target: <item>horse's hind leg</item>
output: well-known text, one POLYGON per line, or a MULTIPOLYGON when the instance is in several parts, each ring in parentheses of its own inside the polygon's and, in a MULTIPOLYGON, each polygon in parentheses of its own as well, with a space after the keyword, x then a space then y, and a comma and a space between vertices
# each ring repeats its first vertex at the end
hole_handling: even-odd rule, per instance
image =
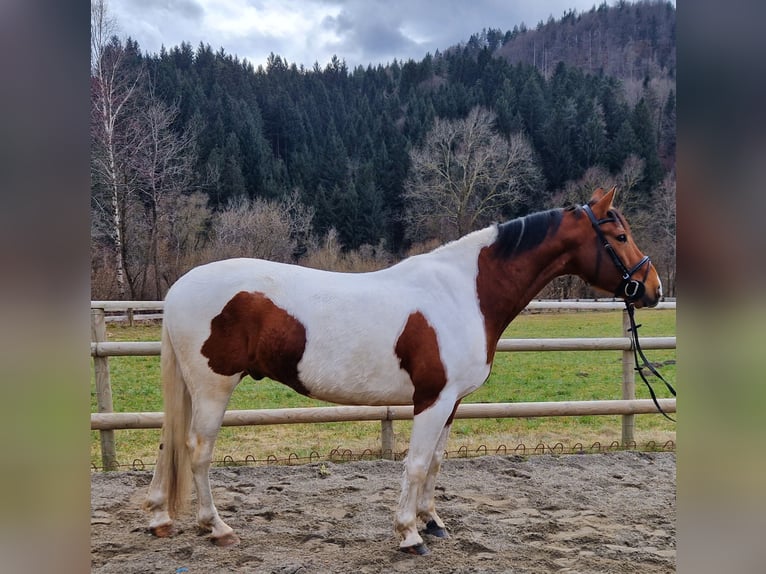
POLYGON ((158 455, 155 469, 148 493, 144 508, 151 513, 151 517, 149 527, 150 532, 158 537, 168 537, 174 534, 173 520, 169 513, 167 492, 168 492, 167 479, 163 458, 167 456, 161 446, 158 455))
POLYGON ((211 539, 216 545, 227 546, 239 543, 239 539, 232 529, 220 517, 214 503, 209 480, 209 470, 212 460, 215 441, 218 434, 229 399, 238 380, 221 378, 210 382, 206 381, 205 389, 199 389, 193 399, 192 418, 187 443, 190 454, 192 471, 198 499, 198 511, 197 518, 199 526, 204 530, 212 532, 211 539))

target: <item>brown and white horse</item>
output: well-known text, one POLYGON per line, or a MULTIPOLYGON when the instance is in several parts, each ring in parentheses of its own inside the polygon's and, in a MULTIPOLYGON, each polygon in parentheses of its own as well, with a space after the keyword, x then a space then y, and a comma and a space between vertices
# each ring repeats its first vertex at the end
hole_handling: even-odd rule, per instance
POLYGON ((166 418, 156 467, 145 506, 151 513, 150 530, 159 537, 173 534, 173 519, 188 497, 192 476, 198 498, 198 523, 221 546, 238 543, 239 538, 220 517, 213 502, 208 475, 215 443, 230 396, 244 375, 277 380, 305 395, 345 405, 414 405, 414 422, 394 524, 402 550, 420 554, 428 552, 417 527, 420 519, 429 535, 447 537, 446 527, 434 508, 434 488, 455 409, 464 397, 481 386, 488 377, 498 340, 509 323, 552 278, 567 274, 578 275, 593 286, 621 296, 637 307, 656 305, 663 292, 655 268, 634 243, 627 222, 612 204, 615 191, 596 190, 587 206, 541 212, 480 230, 426 254, 411 257, 385 270, 356 274, 335 273, 254 259, 231 259, 193 268, 173 285, 165 299, 161 358, 166 418))

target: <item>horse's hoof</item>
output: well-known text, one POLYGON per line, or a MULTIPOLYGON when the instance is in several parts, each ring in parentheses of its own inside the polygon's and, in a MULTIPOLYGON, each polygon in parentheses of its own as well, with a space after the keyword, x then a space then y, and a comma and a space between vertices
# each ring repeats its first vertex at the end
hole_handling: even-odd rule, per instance
POLYGON ((426 555, 430 554, 430 550, 426 546, 425 544, 421 543, 412 546, 406 547, 399 547, 399 550, 402 552, 414 555, 426 555))
POLYGON ((176 532, 176 531, 172 523, 169 523, 156 526, 150 526, 149 530, 151 534, 159 538, 165 538, 173 536, 176 532))
POLYGON ((213 544, 219 547, 226 547, 236 545, 240 543, 240 539, 234 532, 230 532, 219 537, 210 537, 213 544))
POLYGON ((426 523, 425 533, 432 536, 444 539, 450 538, 449 534, 445 528, 438 526, 434 520, 431 520, 426 523))

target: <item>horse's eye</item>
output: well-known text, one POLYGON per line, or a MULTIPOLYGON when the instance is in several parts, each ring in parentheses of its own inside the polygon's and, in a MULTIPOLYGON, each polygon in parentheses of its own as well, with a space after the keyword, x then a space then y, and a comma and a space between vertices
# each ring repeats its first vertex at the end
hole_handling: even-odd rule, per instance
POLYGON ((626 234, 619 234, 616 239, 620 242, 622 243, 626 243, 627 242, 627 238, 626 234))

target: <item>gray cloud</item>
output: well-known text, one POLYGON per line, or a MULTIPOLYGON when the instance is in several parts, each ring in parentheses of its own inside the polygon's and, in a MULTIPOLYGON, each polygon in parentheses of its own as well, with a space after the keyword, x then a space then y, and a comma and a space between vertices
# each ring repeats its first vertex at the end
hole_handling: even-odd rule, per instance
MULTIPOLYGON (((133 13, 138 14, 143 14, 145 18, 149 19, 152 15, 157 16, 164 15, 171 16, 176 19, 178 18, 192 22, 201 22, 204 15, 205 10, 200 2, 193 0, 133 0, 128 4, 132 5, 133 13)), ((109 6, 119 6, 125 9, 130 9, 125 2, 118 2, 112 1, 109 6)))
POLYGON ((402 54, 414 54, 420 46, 416 40, 406 35, 402 19, 394 15, 390 9, 385 14, 376 3, 363 4, 358 3, 344 9, 337 17, 328 16, 323 23, 324 27, 331 30, 339 37, 339 41, 326 43, 326 48, 333 51, 340 57, 350 59, 353 64, 382 63, 398 58, 402 59, 402 54), (358 10, 362 7, 367 7, 367 10, 358 10), (373 5, 376 9, 370 10, 373 5))
POLYGON ((523 22, 532 28, 550 16, 559 17, 568 9, 588 11, 601 0, 393 0, 242 0, 241 16, 234 14, 222 24, 223 16, 229 8, 212 0, 111 0, 110 7, 123 33, 137 40, 143 51, 155 54, 163 44, 168 48, 186 41, 194 46, 202 42, 249 60, 255 65, 263 64, 271 51, 293 63, 311 68, 315 61, 324 66, 334 54, 346 61, 349 67, 383 64, 396 60, 422 59, 425 55, 467 41, 471 35, 485 28, 509 30, 523 22), (255 27, 256 22, 275 14, 275 28, 255 27))

